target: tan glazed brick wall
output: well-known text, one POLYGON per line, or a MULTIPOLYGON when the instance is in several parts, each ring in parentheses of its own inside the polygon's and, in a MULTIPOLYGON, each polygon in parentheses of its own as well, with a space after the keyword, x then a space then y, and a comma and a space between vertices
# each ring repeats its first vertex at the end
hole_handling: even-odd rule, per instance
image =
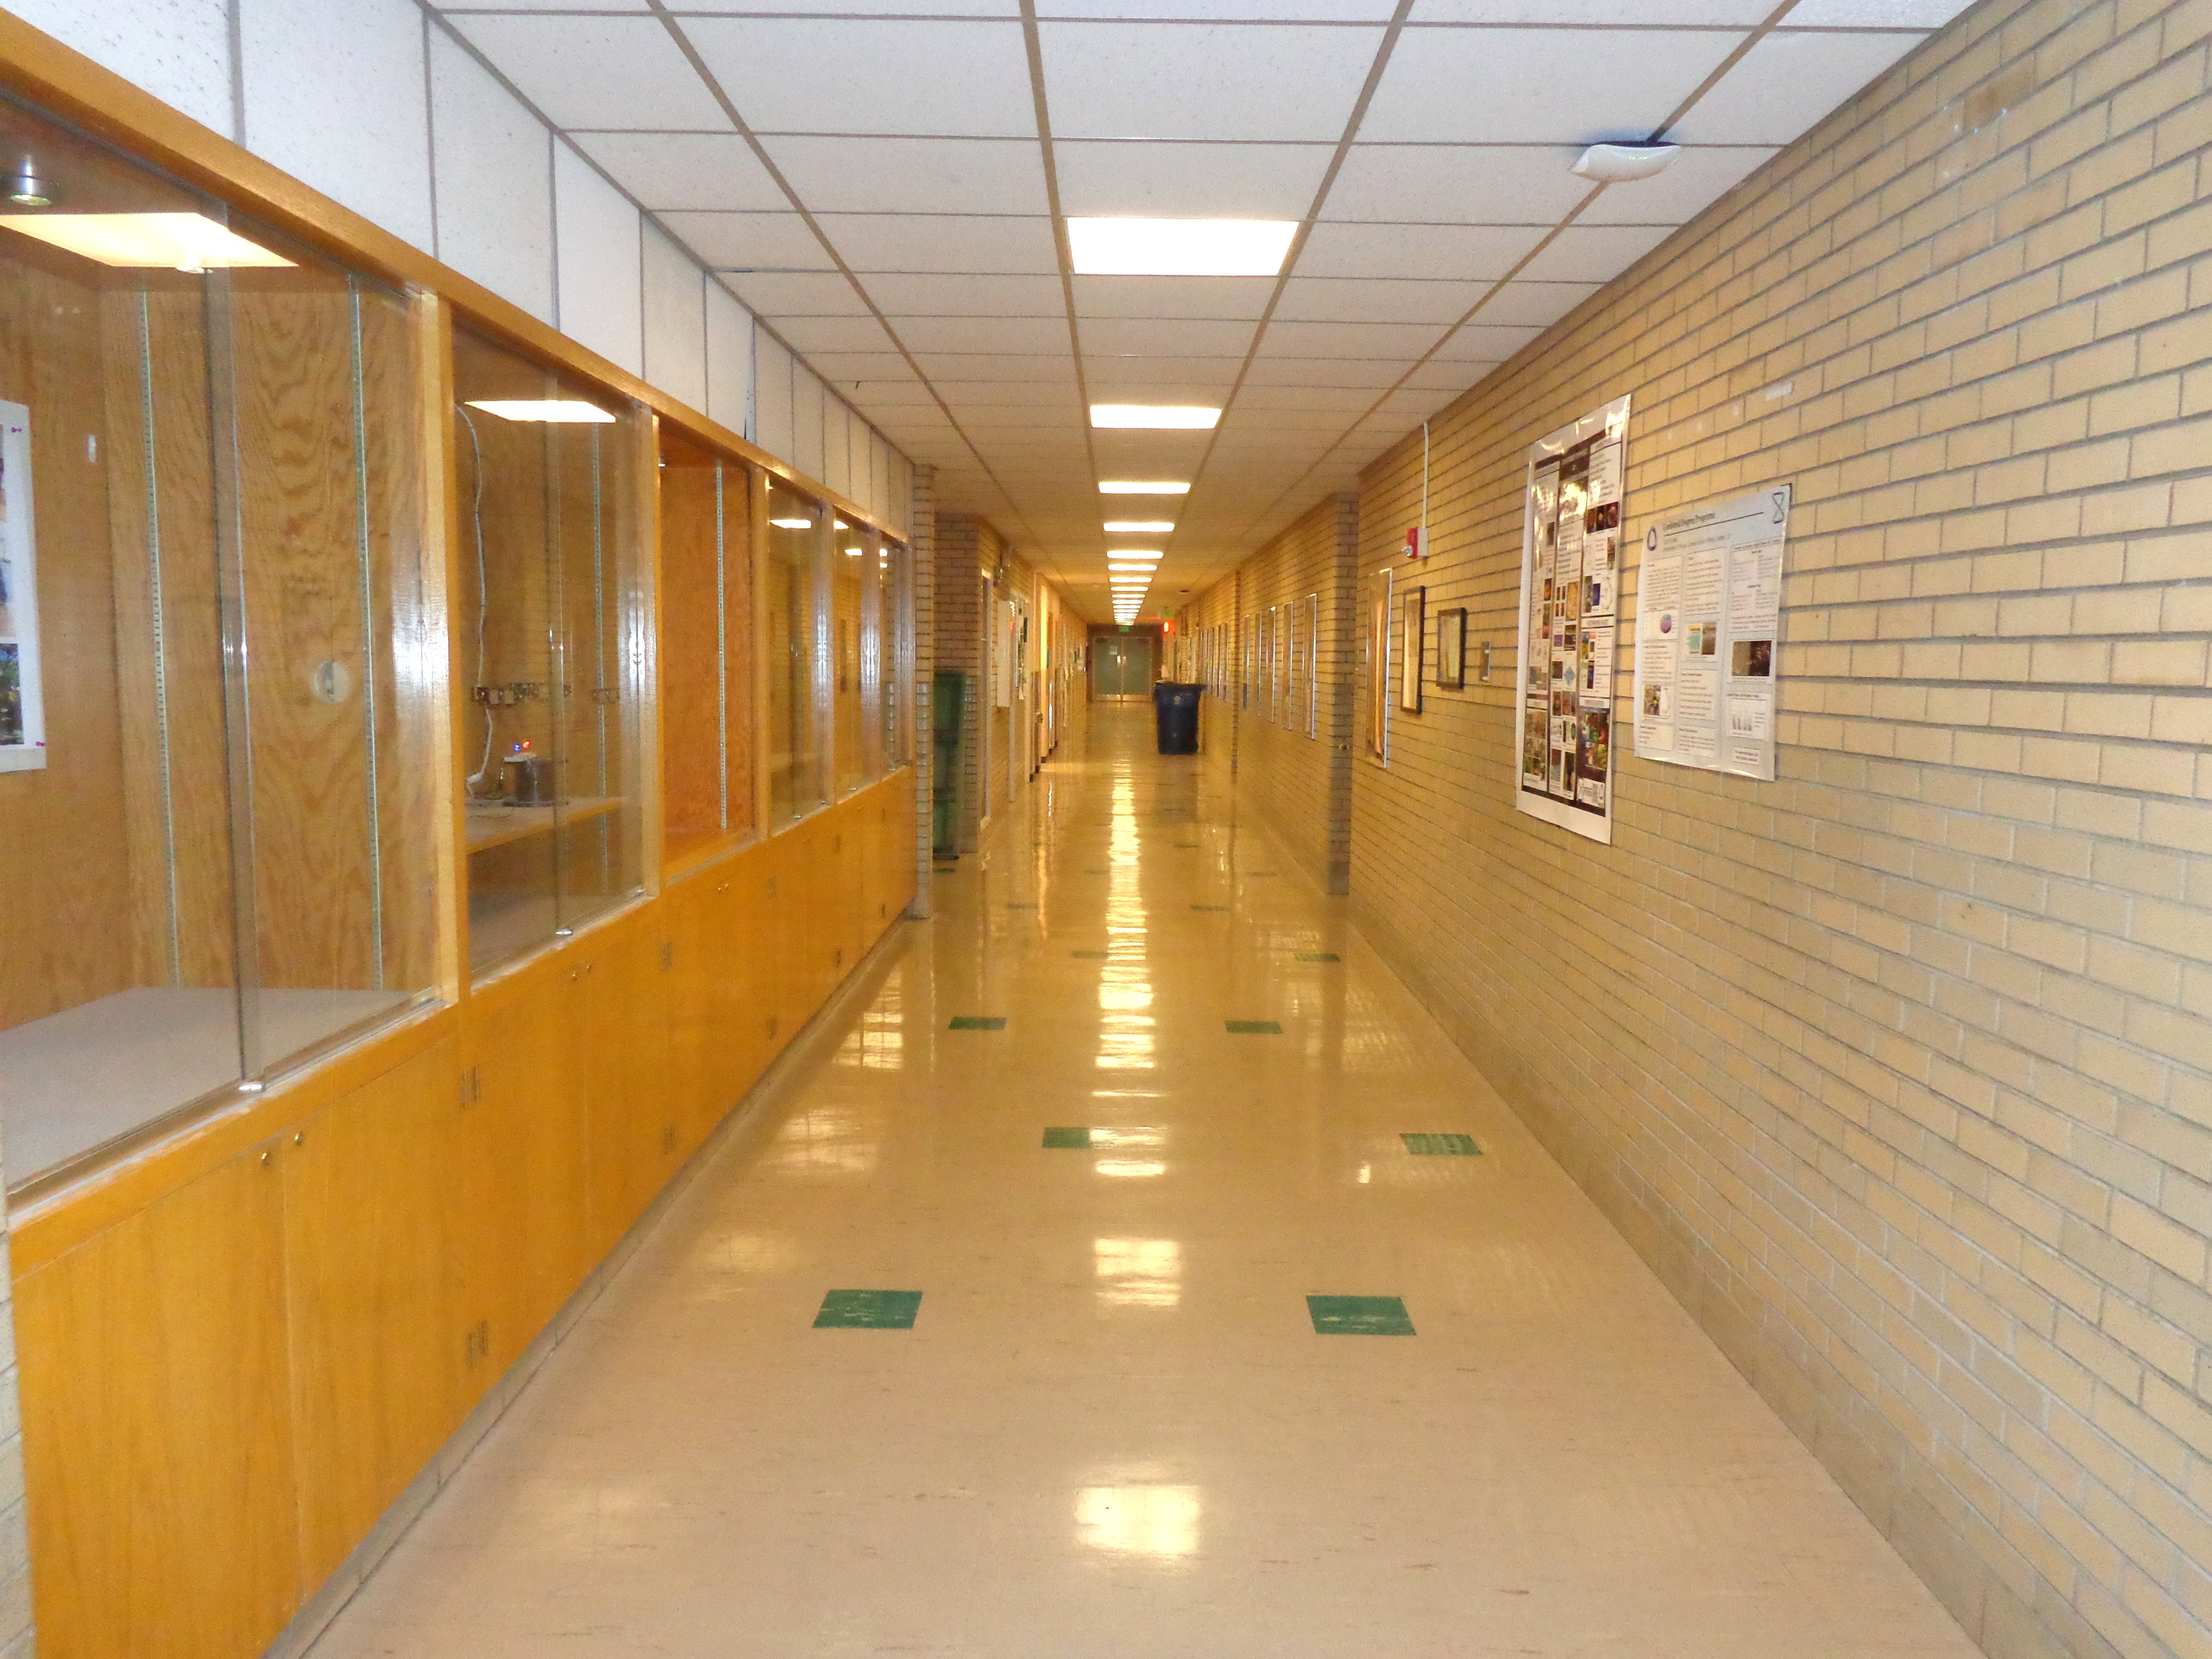
MULTIPOLYGON (((1430 603, 1470 606, 1470 647, 1498 642, 1497 682, 1395 717, 1392 768, 1353 764, 1352 891, 1357 916, 1709 1330, 1993 1655, 2206 1655, 2212 1639, 2212 161, 2206 0, 1985 0, 1479 386, 1435 422, 1430 603), (1554 425, 1631 392, 1626 545, 1656 514, 1786 480, 1797 489, 1785 599, 1780 780, 1768 784, 1633 760, 1626 658, 1616 688, 1617 842, 1600 848, 1512 811, 1514 605, 1523 447, 1554 425)), ((1419 489, 1419 434, 1370 467, 1361 495, 1364 567, 1386 562, 1419 489)))
POLYGON ((1239 810, 1249 806, 1268 823, 1309 875, 1328 893, 1345 892, 1350 869, 1350 763, 1352 645, 1346 628, 1358 549, 1358 501, 1348 495, 1323 501, 1250 560, 1201 594, 1193 609, 1198 627, 1212 621, 1257 617, 1265 638, 1270 611, 1296 606, 1301 666, 1295 709, 1283 707, 1291 688, 1280 665, 1252 688, 1249 707, 1206 708, 1208 717, 1235 719, 1235 790, 1239 810), (1320 622, 1317 649, 1309 642, 1310 621, 1317 607, 1320 622))

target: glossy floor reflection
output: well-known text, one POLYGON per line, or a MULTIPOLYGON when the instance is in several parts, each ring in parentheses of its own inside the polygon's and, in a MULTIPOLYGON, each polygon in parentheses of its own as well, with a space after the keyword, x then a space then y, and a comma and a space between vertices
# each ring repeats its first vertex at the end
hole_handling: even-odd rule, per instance
POLYGON ((768 1131, 709 1167, 318 1646, 319 1657, 952 1654, 988 1659, 1242 1659, 1243 1656, 1668 1655, 1708 1659, 1973 1654, 1965 1637, 1346 926, 1264 833, 1237 823, 1192 761, 1154 757, 1143 709, 1100 713, 995 827, 985 853, 933 882, 938 908, 834 1055, 768 1131), (831 1291, 920 1291, 913 1328, 815 1328, 831 1291))

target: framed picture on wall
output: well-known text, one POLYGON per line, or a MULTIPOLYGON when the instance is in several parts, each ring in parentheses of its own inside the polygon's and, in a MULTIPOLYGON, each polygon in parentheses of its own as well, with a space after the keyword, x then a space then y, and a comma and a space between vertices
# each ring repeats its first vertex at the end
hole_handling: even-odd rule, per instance
POLYGON ((1419 714, 1421 710, 1425 635, 1425 588, 1416 586, 1405 592, 1401 604, 1401 654, 1399 706, 1402 711, 1419 714))
POLYGON ((1390 703, 1391 573, 1387 568, 1376 574, 1370 589, 1370 606, 1366 632, 1368 714, 1366 748, 1370 759, 1386 767, 1389 763, 1389 714, 1390 703))
POLYGON ((1458 690, 1465 689, 1466 628, 1467 612, 1463 606, 1441 610, 1437 618, 1437 656, 1436 682, 1439 689, 1458 690))

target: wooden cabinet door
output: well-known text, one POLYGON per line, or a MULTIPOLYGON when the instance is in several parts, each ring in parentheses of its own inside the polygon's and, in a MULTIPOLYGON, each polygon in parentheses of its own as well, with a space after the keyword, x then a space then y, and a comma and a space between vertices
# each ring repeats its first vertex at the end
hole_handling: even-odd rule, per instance
POLYGON ((15 1288, 34 1601, 41 1651, 73 1659, 246 1659, 260 1654, 295 1610, 302 1595, 288 1372, 281 1164, 272 1146, 229 1162, 23 1277, 15 1288))
POLYGON ((580 1000, 568 964, 554 957, 477 994, 471 1009, 469 1064, 451 1184, 455 1203, 452 1287, 458 1324, 463 1334, 463 1397, 472 1405, 514 1362, 581 1283, 591 1265, 585 1247, 583 1092, 578 1073, 577 1012, 580 1000))
POLYGON ((465 1414, 461 1379, 468 1340, 454 1317, 448 1278, 455 1195, 453 1181, 463 1106, 459 1041, 448 1038, 314 1115, 276 1147, 282 1163, 302 1570, 310 1585, 332 1572, 430 1459, 465 1414))
POLYGON ((579 1071, 584 1087, 587 1255, 595 1263, 617 1242, 680 1164, 679 1138, 668 1075, 666 981, 659 931, 633 918, 606 930, 574 966, 581 988, 577 1031, 583 1045, 579 1071))

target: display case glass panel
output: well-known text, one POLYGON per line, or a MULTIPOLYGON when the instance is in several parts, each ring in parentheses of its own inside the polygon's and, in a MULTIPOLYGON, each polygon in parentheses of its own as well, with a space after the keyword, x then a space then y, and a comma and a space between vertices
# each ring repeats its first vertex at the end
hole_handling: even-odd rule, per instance
POLYGON ((830 544, 830 516, 824 507, 775 479, 769 486, 764 605, 768 627, 769 704, 768 726, 771 830, 805 816, 827 804, 827 780, 823 763, 829 660, 828 550, 830 544))
POLYGON ((659 457, 660 617, 659 693, 665 855, 672 860, 754 830, 751 470, 664 427, 659 457))
POLYGON ((879 573, 878 622, 874 641, 880 699, 877 713, 883 769, 887 772, 911 763, 914 720, 913 650, 910 593, 911 561, 908 549, 901 544, 886 539, 881 542, 876 561, 879 573))
POLYGON ((478 974, 567 933, 641 892, 636 724, 646 621, 631 514, 635 410, 613 395, 466 330, 456 330, 453 346, 459 575, 451 608, 459 669, 470 965, 478 974))
POLYGON ((877 538, 868 528, 837 520, 835 524, 835 551, 831 562, 834 725, 833 751, 838 797, 851 794, 881 775, 874 753, 876 734, 868 719, 873 671, 872 631, 878 573, 875 565, 877 538))
POLYGON ((14 895, 0 931, 0 1101, 11 1180, 55 1180, 167 1130, 430 996, 436 956, 434 736, 441 681, 423 606, 415 321, 406 300, 27 107, 0 99, 0 143, 14 166, 9 200, 0 204, 0 845, 7 848, 14 895))

